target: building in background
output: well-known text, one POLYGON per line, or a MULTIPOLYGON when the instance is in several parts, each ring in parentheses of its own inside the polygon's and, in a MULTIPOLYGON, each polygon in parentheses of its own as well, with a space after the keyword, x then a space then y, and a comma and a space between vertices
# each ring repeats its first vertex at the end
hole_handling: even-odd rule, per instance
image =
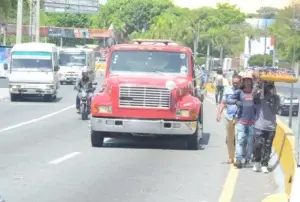
POLYGON ((262 37, 251 39, 248 38, 250 37, 245 37, 244 48, 244 52, 242 56, 242 60, 244 68, 245 67, 247 67, 248 61, 251 56, 259 54, 264 54, 265 46, 265 38, 266 40, 266 54, 271 55, 275 54, 274 53, 275 47, 275 38, 269 37, 262 37))
POLYGON ((248 18, 244 21, 249 24, 254 28, 257 29, 264 29, 270 25, 276 22, 276 20, 274 19, 270 19, 254 18, 248 18))

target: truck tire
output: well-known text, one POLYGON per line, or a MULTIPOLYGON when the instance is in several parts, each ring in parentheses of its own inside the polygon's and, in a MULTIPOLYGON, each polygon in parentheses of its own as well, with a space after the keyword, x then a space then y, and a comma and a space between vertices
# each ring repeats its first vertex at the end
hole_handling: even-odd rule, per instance
POLYGON ((91 141, 92 147, 103 147, 104 140, 104 136, 103 136, 102 132, 98 131, 95 131, 91 130, 91 141))
POLYGON ((52 95, 45 95, 44 97, 44 101, 49 102, 53 102, 54 100, 54 96, 52 95))
POLYGON ((10 94, 10 101, 13 102, 18 101, 18 97, 19 99, 18 95, 12 94, 10 94))
POLYGON ((190 150, 198 150, 199 148, 199 142, 198 127, 198 123, 194 134, 188 136, 187 139, 187 149, 190 150))

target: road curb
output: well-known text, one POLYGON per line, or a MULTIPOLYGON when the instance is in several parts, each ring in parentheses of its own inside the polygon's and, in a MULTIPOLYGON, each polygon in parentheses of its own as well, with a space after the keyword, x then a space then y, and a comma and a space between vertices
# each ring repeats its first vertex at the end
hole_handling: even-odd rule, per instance
POLYGON ((276 194, 273 194, 268 196, 264 199, 263 200, 262 202, 287 202, 289 201, 288 196, 284 193, 280 193, 276 194))

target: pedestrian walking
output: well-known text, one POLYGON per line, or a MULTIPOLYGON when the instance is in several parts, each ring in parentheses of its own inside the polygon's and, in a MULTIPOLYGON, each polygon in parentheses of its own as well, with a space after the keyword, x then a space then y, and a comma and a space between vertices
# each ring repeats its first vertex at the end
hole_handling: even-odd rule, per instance
POLYGON ((226 128, 227 132, 226 141, 228 151, 228 155, 229 157, 227 162, 230 164, 234 163, 235 151, 235 129, 237 110, 237 106, 235 105, 227 105, 227 100, 229 99, 233 99, 233 96, 235 96, 237 90, 239 90, 241 82, 241 77, 238 75, 233 75, 231 83, 233 85, 226 89, 222 98, 222 100, 219 106, 217 114, 217 121, 220 122, 223 111, 226 107, 226 113, 225 117, 226 121, 226 128))
POLYGON ((280 99, 276 92, 275 86, 273 82, 263 82, 262 86, 258 86, 258 87, 254 92, 254 102, 257 107, 256 118, 254 126, 255 135, 254 136, 254 140, 253 161, 254 159, 253 171, 258 172, 262 171, 264 173, 268 173, 268 162, 269 162, 272 149, 272 145, 276 130, 276 114, 278 110, 280 102, 280 99))
POLYGON ((250 162, 253 151, 253 140, 254 130, 253 126, 255 121, 255 109, 253 95, 253 79, 251 74, 243 75, 241 89, 237 91, 233 99, 228 99, 226 104, 230 105, 234 104, 238 107, 237 114, 237 118, 238 120, 235 126, 236 138, 236 147, 235 154, 236 160, 234 164, 237 168, 242 168, 242 163, 244 152, 245 144, 246 142, 245 160, 244 164, 246 165, 250 162))
POLYGON ((215 85, 216 89, 215 98, 217 106, 219 103, 220 105, 223 96, 224 90, 224 78, 222 70, 218 70, 217 73, 217 74, 215 81, 215 85))

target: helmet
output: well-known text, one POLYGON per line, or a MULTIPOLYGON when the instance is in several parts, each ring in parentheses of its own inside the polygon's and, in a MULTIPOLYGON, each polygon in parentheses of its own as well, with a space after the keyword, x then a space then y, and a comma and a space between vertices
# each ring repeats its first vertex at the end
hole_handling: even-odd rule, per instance
POLYGON ((88 72, 85 70, 83 70, 82 73, 82 79, 84 80, 88 80, 89 76, 88 78, 88 72))

